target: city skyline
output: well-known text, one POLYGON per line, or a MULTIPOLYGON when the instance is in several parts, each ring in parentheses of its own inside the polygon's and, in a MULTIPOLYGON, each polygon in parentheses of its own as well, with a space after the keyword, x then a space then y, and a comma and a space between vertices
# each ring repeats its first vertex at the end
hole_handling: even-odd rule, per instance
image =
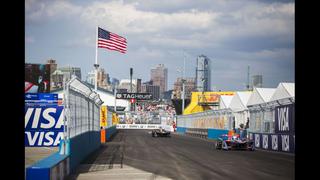
POLYGON ((247 78, 247 66, 250 65, 252 75, 257 74, 263 75, 263 87, 276 87, 279 82, 294 82, 294 1, 223 1, 225 0, 195 2, 187 0, 181 1, 165 1, 161 2, 140 0, 116 1, 48 1, 26 0, 25 49, 26 63, 38 63, 43 64, 50 58, 55 59, 60 66, 71 66, 80 67, 83 75, 93 70, 95 50, 95 28, 97 24, 101 27, 127 38, 128 46, 126 54, 100 49, 98 51, 98 62, 112 78, 125 79, 129 78, 129 67, 134 69, 133 78, 139 78, 143 81, 150 80, 150 69, 157 64, 164 64, 168 69, 168 89, 172 89, 176 78, 183 75, 176 70, 183 68, 183 50, 186 55, 186 76, 195 77, 196 57, 203 54, 212 60, 211 87, 223 90, 245 90, 247 78))

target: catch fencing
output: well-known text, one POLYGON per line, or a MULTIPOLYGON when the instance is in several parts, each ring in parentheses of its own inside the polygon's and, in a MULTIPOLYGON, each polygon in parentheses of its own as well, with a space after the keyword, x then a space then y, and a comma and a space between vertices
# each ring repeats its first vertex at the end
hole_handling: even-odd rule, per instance
MULTIPOLYGON (((65 129, 65 133, 67 141, 65 142, 69 143, 70 150, 69 154, 70 158, 70 168, 72 172, 79 163, 91 153, 100 147, 100 107, 103 103, 98 94, 89 87, 75 76, 66 84, 64 92, 64 102, 67 128, 65 129)), ((64 152, 68 152, 67 150, 64 152)))

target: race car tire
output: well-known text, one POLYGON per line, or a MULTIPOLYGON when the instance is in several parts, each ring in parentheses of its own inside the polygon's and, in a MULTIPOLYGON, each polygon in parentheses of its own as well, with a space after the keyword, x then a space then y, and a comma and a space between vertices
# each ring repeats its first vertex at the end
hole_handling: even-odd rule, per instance
POLYGON ((220 150, 221 148, 221 146, 220 148, 217 141, 215 144, 215 149, 220 150))
POLYGON ((222 142, 222 149, 226 150, 227 151, 228 151, 228 147, 226 142, 222 142))

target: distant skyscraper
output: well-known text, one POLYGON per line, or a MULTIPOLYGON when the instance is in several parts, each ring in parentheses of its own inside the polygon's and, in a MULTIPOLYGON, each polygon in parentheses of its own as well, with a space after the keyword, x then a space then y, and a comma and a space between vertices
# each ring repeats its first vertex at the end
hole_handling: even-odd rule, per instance
MULTIPOLYGON (((185 80, 185 97, 186 99, 190 99, 191 97, 191 92, 194 91, 195 91, 195 78, 193 77, 188 77, 190 78, 185 78, 186 82, 185 80)), ((177 78, 176 82, 174 84, 174 88, 173 93, 174 95, 174 99, 181 99, 182 95, 182 78, 177 78)))
POLYGON ((86 82, 92 85, 96 84, 95 83, 95 74, 94 70, 89 72, 88 73, 86 77, 86 82))
POLYGON ((151 69, 151 79, 153 83, 153 85, 159 86, 160 88, 160 96, 162 96, 162 93, 166 91, 167 91, 168 72, 167 68, 165 68, 163 64, 158 64, 156 67, 151 69))
POLYGON ((81 69, 79 67, 75 67, 68 66, 64 67, 61 67, 56 70, 60 70, 63 73, 66 78, 66 80, 67 80, 71 79, 72 75, 73 75, 77 76, 81 81, 81 69))
MULTIPOLYGON (((141 91, 141 79, 132 79, 132 93, 137 93, 141 91)), ((130 87, 131 89, 130 83, 130 79, 122 79, 119 84, 118 89, 127 89, 127 92, 130 92, 130 87)))
POLYGON ((252 87, 255 88, 256 87, 257 88, 261 88, 262 86, 262 78, 263 80, 262 75, 253 75, 252 78, 253 79, 252 83, 252 87))
POLYGON ((154 100, 158 100, 160 97, 160 87, 156 85, 152 85, 152 83, 148 82, 146 82, 142 84, 141 87, 141 92, 144 93, 148 93, 152 94, 152 96, 154 100))
POLYGON ((204 55, 201 55, 197 57, 196 77, 196 87, 197 91, 210 91, 211 89, 211 67, 210 59, 204 55))
MULTIPOLYGON (((61 80, 60 82, 61 76, 61 75, 59 76, 55 74, 54 76, 54 72, 58 69, 57 68, 56 60, 50 59, 48 61, 47 59, 47 64, 51 65, 50 66, 50 80, 51 84, 50 87, 50 91, 54 90, 63 86, 62 85, 63 80, 61 80)), ((63 75, 62 78, 63 79, 63 75)))

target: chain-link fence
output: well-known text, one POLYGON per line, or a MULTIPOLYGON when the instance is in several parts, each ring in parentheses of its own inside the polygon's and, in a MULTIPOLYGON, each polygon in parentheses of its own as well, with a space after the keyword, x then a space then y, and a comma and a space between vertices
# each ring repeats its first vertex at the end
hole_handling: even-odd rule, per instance
POLYGON ((78 78, 74 77, 66 84, 65 89, 64 98, 66 118, 67 120, 67 128, 65 134, 69 139, 83 133, 91 131, 100 131, 100 105, 103 103, 97 93, 91 90, 88 86, 82 83, 78 78))

